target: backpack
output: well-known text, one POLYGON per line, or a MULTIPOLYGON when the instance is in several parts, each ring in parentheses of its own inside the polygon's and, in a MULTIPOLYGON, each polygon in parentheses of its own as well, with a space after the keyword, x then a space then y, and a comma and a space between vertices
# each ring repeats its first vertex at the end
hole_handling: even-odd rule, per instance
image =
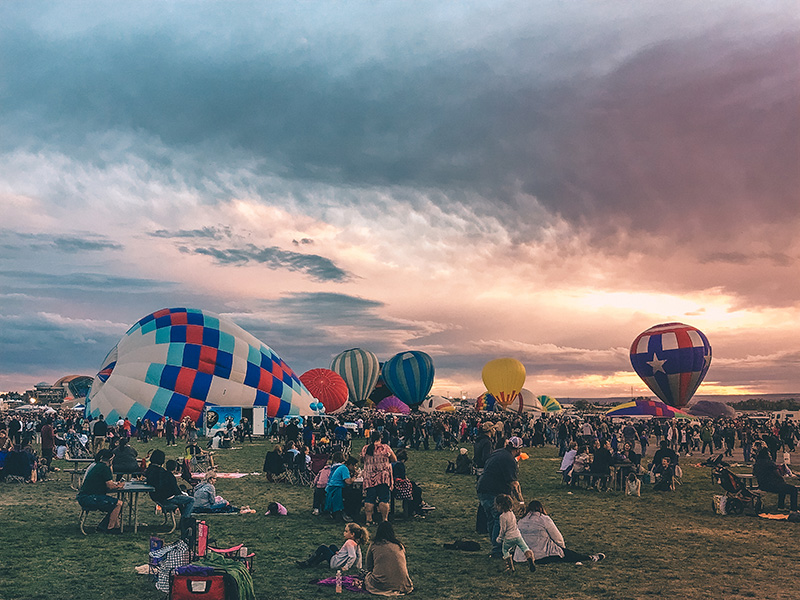
POLYGON ((315 488, 320 488, 324 489, 326 487, 331 474, 331 465, 325 465, 319 472, 315 477, 313 483, 315 488))

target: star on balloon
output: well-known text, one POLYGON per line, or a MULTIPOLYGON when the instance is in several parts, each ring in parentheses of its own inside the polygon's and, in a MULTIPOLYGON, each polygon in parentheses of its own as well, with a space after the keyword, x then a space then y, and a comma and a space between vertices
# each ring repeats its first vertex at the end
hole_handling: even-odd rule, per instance
POLYGON ((665 372, 663 366, 667 359, 659 360, 654 352, 652 361, 647 361, 647 364, 651 366, 654 375, 657 372, 665 372))

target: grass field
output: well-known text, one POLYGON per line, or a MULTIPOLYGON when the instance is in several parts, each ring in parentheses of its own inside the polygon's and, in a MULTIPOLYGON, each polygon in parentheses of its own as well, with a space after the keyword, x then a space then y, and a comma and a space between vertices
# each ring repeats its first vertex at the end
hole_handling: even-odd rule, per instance
MULTIPOLYGON (((455 455, 447 451, 410 451, 408 474, 423 486, 425 501, 437 507, 426 520, 397 521, 396 530, 407 546, 409 570, 416 588, 411 597, 422 599, 514 599, 757 598, 794 600, 800 596, 800 563, 797 559, 799 525, 744 516, 716 516, 711 509, 711 495, 720 491, 711 481, 709 469, 690 466, 697 458, 683 458, 684 482, 674 493, 658 494, 644 488, 641 499, 619 493, 576 490, 571 494, 560 483, 555 448, 529 450, 532 459, 521 463, 521 481, 526 500, 540 498, 563 533, 569 547, 579 551, 607 553, 606 561, 587 565, 545 565, 532 574, 522 569, 511 575, 503 574, 500 562, 488 560, 489 540, 474 533, 475 511, 474 477, 445 475, 446 462, 455 455), (442 544, 458 538, 478 540, 483 550, 473 553, 444 550, 442 544)), ((150 524, 134 534, 131 528, 121 536, 79 533, 79 510, 66 473, 54 473, 51 481, 34 484, 0 484, 0 600, 133 599, 164 598, 147 577, 134 574, 133 567, 147 562, 148 537, 160 531, 149 498, 142 496, 140 520, 150 524)), ((223 546, 243 542, 257 554, 254 577, 257 598, 289 600, 334 596, 334 590, 310 584, 310 578, 329 575, 327 568, 300 570, 293 564, 321 543, 341 543, 341 525, 310 514, 311 489, 269 483, 260 475, 234 480, 219 479, 217 492, 236 504, 248 504, 257 509, 256 515, 209 516, 210 536, 223 546), (287 505, 289 517, 275 518, 262 516, 272 499, 287 505)), ((216 453, 221 471, 259 472, 270 443, 264 440, 216 453)), ((154 446, 168 450, 167 457, 178 453, 158 440, 145 445, 133 442, 141 456, 154 446)), ((776 495, 766 496, 766 508, 775 511, 776 495)), ((56 461, 55 466, 66 468, 68 463, 56 461)))

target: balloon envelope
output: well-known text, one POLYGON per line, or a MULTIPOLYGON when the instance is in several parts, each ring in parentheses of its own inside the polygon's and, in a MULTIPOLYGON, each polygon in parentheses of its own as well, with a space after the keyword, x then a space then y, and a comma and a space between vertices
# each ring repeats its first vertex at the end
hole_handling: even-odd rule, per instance
POLYGON ((482 371, 482 379, 489 393, 503 406, 509 405, 520 391, 525 383, 526 375, 525 369, 521 362, 512 358, 501 358, 488 361, 482 371))
POLYGON ((343 410, 347 403, 349 393, 347 385, 341 376, 329 369, 317 368, 308 371, 299 377, 300 380, 314 397, 324 405, 326 414, 334 414, 343 410))
POLYGON ((376 405, 376 409, 388 413, 402 414, 406 415, 410 413, 410 407, 395 396, 388 396, 382 400, 376 405))
POLYGON ((732 407, 726 404, 719 402, 704 400, 700 400, 687 407, 687 412, 696 416, 716 418, 728 417, 732 418, 736 417, 736 410, 732 407))
POLYGON ((703 380, 711 363, 712 353, 711 347, 705 334, 691 326, 679 323, 667 323, 654 326, 637 336, 633 342, 630 351, 630 360, 635 371, 655 394, 668 405, 680 408, 686 405, 703 380))
POLYGON ((559 402, 550 396, 545 395, 541 395, 537 397, 543 409, 546 412, 556 412, 562 410, 562 407, 559 402))
POLYGON ((424 400, 418 409, 423 412, 433 412, 438 411, 451 412, 456 410, 450 400, 438 395, 433 395, 424 400))
POLYGON ((381 373, 387 385, 397 397, 409 406, 418 406, 428 394, 434 381, 434 367, 432 359, 428 354, 420 351, 407 351, 396 354, 383 365, 381 373))
POLYGON ((496 403, 496 399, 489 392, 485 392, 477 398, 475 406, 475 410, 480 411, 488 411, 490 412, 494 410, 496 403))
POLYGON ((635 416, 649 416, 668 418, 674 418, 680 411, 675 408, 670 406, 659 400, 645 399, 637 399, 622 404, 607 411, 606 415, 612 417, 635 416))
POLYGON ((375 387, 380 371, 379 363, 376 355, 360 348, 354 348, 342 352, 333 359, 330 369, 340 375, 347 385, 350 401, 361 407, 369 397, 375 387))
POLYGON ((289 366, 270 348, 230 320, 206 311, 189 308, 160 309, 135 323, 107 356, 93 382, 87 401, 93 418, 102 414, 109 422, 126 416, 133 422, 140 417, 154 422, 164 416, 179 420, 187 416, 197 423, 205 405, 247 407, 264 406, 268 417, 315 414, 310 406, 315 400, 289 366))
POLYGON ((530 390, 523 388, 514 400, 506 408, 505 410, 520 413, 526 413, 536 411, 540 412, 544 410, 538 398, 530 390))

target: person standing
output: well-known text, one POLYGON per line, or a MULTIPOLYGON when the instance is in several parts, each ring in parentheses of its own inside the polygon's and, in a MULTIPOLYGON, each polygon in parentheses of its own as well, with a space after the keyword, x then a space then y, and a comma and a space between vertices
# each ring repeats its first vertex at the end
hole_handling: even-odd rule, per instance
POLYGON ((104 420, 104 416, 100 413, 98 420, 94 423, 92 431, 93 439, 93 451, 96 453, 105 448, 106 440, 108 432, 108 426, 104 420))
POLYGON ((514 436, 508 439, 505 447, 495 450, 486 461, 483 472, 478 480, 476 488, 478 499, 486 515, 488 532, 492 546, 491 557, 496 558, 502 557, 502 544, 497 541, 500 533, 500 514, 497 510, 495 504, 496 497, 501 494, 509 495, 521 505, 525 505, 518 478, 518 468, 517 457, 521 454, 522 441, 519 437, 514 436))
POLYGON ((55 448, 55 435, 51 419, 46 419, 41 429, 41 438, 42 460, 48 470, 50 469, 51 462, 53 457, 53 453, 55 448))
POLYGON ((398 461, 390 446, 381 442, 381 432, 373 431, 370 435, 370 443, 362 449, 361 456, 364 466, 363 474, 364 500, 366 523, 371 524, 376 503, 383 521, 387 520, 390 508, 391 493, 393 485, 392 463, 398 461))

